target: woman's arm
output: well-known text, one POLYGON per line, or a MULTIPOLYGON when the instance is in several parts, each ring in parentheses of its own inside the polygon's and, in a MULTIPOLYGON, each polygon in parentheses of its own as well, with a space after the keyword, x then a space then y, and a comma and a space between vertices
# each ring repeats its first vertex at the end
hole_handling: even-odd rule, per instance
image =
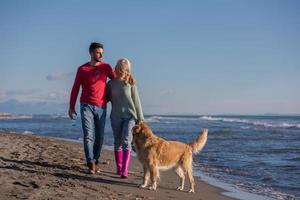
POLYGON ((144 118, 141 104, 138 91, 136 84, 131 86, 132 88, 132 98, 137 114, 136 112, 137 116, 137 120, 142 121, 140 120, 144 120, 144 118))

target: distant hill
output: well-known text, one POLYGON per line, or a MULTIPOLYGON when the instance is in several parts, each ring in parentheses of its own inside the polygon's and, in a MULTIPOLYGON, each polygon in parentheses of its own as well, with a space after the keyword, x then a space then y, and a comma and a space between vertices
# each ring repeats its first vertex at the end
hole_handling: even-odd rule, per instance
POLYGON ((0 117, 8 117, 13 116, 11 115, 13 114, 9 113, 0 112, 0 117))

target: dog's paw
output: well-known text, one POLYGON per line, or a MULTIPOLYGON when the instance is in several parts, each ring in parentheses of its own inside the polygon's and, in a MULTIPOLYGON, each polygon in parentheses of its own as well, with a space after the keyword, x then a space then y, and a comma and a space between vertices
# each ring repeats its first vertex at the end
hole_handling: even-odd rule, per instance
POLYGON ((151 186, 150 185, 149 190, 155 191, 156 189, 156 187, 151 186))
POLYGON ((138 187, 143 188, 144 188, 148 186, 145 184, 143 184, 138 187))
POLYGON ((178 187, 177 188, 178 191, 183 191, 183 187, 180 186, 178 187))
POLYGON ((190 193, 195 193, 194 189, 190 189, 189 192, 190 193))

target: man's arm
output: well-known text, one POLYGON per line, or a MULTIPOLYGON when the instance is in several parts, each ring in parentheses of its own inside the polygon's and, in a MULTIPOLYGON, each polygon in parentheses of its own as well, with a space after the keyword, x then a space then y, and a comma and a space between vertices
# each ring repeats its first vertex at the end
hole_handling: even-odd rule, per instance
POLYGON ((108 63, 108 75, 109 79, 112 79, 110 80, 115 79, 116 76, 114 71, 110 65, 108 63))
POLYGON ((75 110, 75 106, 77 98, 81 83, 81 81, 80 68, 78 68, 75 79, 72 89, 70 97, 69 111, 68 113, 70 118, 73 119, 73 114, 74 114, 78 115, 77 114, 75 110))

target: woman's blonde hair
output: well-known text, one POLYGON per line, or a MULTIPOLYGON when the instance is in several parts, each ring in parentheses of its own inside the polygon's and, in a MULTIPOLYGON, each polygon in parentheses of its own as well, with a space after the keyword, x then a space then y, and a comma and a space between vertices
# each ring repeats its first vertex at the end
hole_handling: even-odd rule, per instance
POLYGON ((129 84, 131 77, 131 65, 130 61, 126 58, 122 58, 118 60, 116 65, 115 67, 115 71, 120 73, 121 75, 121 80, 122 80, 126 83, 124 84, 129 84))

